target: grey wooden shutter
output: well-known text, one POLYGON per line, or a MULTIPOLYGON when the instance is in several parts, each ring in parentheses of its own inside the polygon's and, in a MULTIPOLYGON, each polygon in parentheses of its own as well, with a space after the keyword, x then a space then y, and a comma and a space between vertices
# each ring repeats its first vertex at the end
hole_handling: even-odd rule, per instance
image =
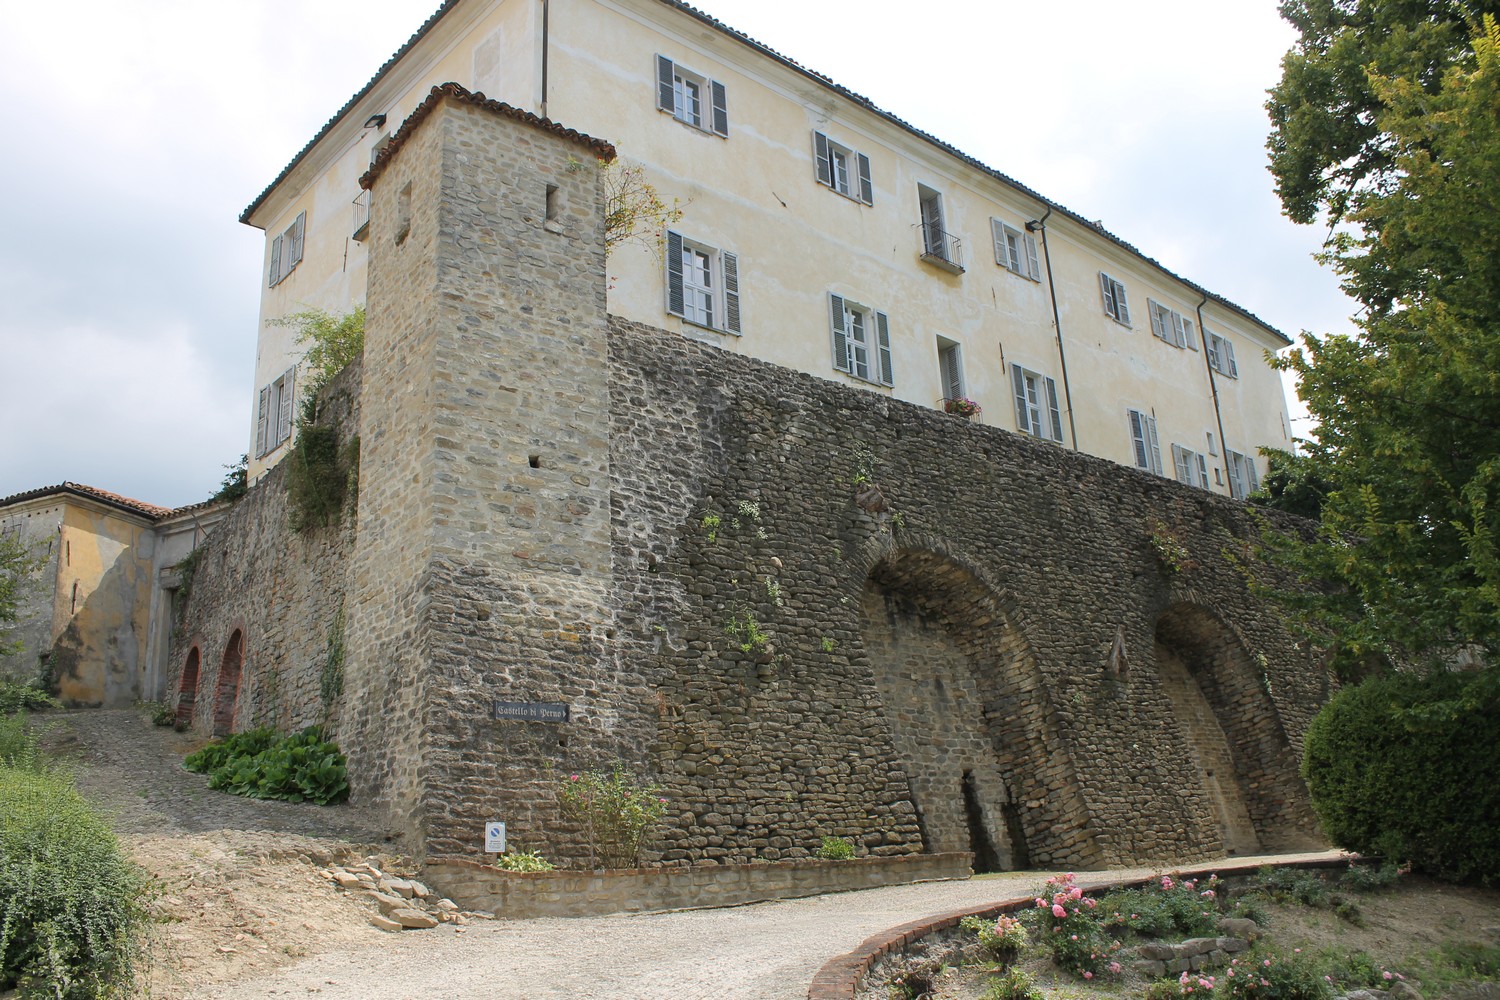
POLYGON ((1012 364, 1012 378, 1015 401, 1018 429, 1023 433, 1032 433, 1028 413, 1024 372, 1019 366, 1012 364))
POLYGON ((1163 467, 1157 432, 1157 423, 1154 416, 1142 416, 1149 435, 1152 465, 1152 471, 1159 475, 1163 475, 1163 467))
POLYGON ((277 445, 287 440, 291 435, 294 394, 294 384, 296 369, 294 365, 286 371, 282 378, 282 391, 279 410, 276 439, 277 445))
POLYGON ((880 381, 887 386, 894 386, 894 376, 887 315, 882 312, 876 312, 876 318, 879 373, 880 381))
POLYGON ((1195 323, 1191 319, 1184 318, 1183 321, 1186 343, 1186 347, 1196 352, 1199 350, 1197 340, 1197 331, 1195 323))
POLYGON ((676 113, 674 89, 674 65, 672 60, 658 54, 656 58, 657 74, 657 108, 675 114, 676 113))
MULTIPOLYGON (((1117 317, 1120 322, 1128 326, 1130 322, 1130 316, 1125 289, 1122 283, 1114 282, 1114 295, 1118 312, 1117 317)), ((1160 465, 1158 460, 1158 470, 1160 465)))
POLYGON ((1189 459, 1182 448, 1174 443, 1171 447, 1175 473, 1177 480, 1188 485, 1192 485, 1192 473, 1189 459))
POLYGON ((1226 455, 1230 484, 1230 491, 1232 496, 1237 499, 1243 499, 1245 494, 1240 473, 1241 456, 1231 451, 1226 455))
POLYGON ((741 322, 737 255, 723 251, 721 258, 723 264, 726 310, 725 327, 729 332, 736 333, 741 332, 741 322))
POLYGON ((1227 339, 1223 339, 1222 345, 1224 356, 1227 361, 1227 374, 1231 377, 1237 378, 1237 365, 1232 344, 1227 339))
POLYGON ((827 138, 823 133, 815 131, 813 134, 815 150, 815 159, 817 180, 821 183, 829 186, 833 185, 832 165, 827 138))
POLYGON ((1145 416, 1139 411, 1132 409, 1128 411, 1130 430, 1136 465, 1141 468, 1150 470, 1150 462, 1149 443, 1145 426, 1145 416))
POLYGON ((1028 275, 1031 279, 1039 281, 1041 276, 1038 255, 1037 243, 1035 237, 1029 232, 1024 235, 1028 267, 1028 275))
POLYGON ((995 257, 996 263, 1005 267, 1009 267, 1009 256, 1004 233, 1004 226, 998 219, 992 218, 991 223, 995 257))
POLYGON ((303 250, 305 230, 306 212, 301 212, 296 218, 290 230, 291 242, 290 265, 296 265, 303 257, 303 250))
POLYGON ((1186 322, 1181 314, 1174 311, 1171 314, 1173 326, 1174 344, 1180 348, 1186 347, 1187 341, 1186 322))
POLYGON ((275 286, 281 278, 281 253, 283 240, 283 236, 276 236, 272 241, 270 254, 268 286, 275 286))
POLYGON ((873 189, 871 169, 868 156, 861 154, 856 154, 859 183, 859 195, 862 202, 867 205, 873 205, 873 189))
POLYGON ((267 452, 267 441, 270 385, 261 388, 259 394, 255 449, 257 459, 267 452))
POLYGON ((1199 485, 1204 489, 1209 489, 1209 479, 1207 471, 1206 461, 1203 455, 1197 453, 1196 457, 1199 485))
POLYGON ((830 299, 832 323, 834 368, 848 373, 851 368, 844 301, 841 296, 831 294, 830 299))
POLYGON ((960 350, 956 345, 945 349, 940 352, 940 364, 945 390, 945 397, 949 399, 958 399, 964 396, 960 350))
POLYGON ((725 86, 719 81, 710 81, 712 97, 712 129, 717 135, 728 137, 728 128, 726 90, 725 86))
POLYGON ((1100 278, 1104 309, 1111 316, 1118 318, 1117 307, 1113 293, 1113 281, 1105 274, 1100 271, 1100 278))
POLYGON ((667 308, 669 313, 681 317, 685 317, 685 302, 683 264, 683 240, 681 235, 675 232, 667 231, 667 308))
POLYGON ((1170 342, 1170 338, 1164 328, 1163 308, 1153 300, 1148 297, 1148 311, 1153 333, 1156 337, 1170 342))
POLYGON ((1051 424, 1051 439, 1060 443, 1063 439, 1061 417, 1056 384, 1054 379, 1047 377, 1045 381, 1047 398, 1051 424))

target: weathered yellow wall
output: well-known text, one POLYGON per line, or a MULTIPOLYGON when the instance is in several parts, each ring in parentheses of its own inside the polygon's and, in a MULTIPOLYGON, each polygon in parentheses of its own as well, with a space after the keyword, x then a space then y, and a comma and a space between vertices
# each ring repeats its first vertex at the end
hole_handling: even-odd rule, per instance
POLYGON ((151 561, 154 537, 149 526, 89 503, 70 502, 65 508, 59 534, 59 554, 52 620, 53 645, 50 669, 60 697, 70 705, 119 707, 129 705, 139 697, 139 678, 144 659, 150 603, 151 561))

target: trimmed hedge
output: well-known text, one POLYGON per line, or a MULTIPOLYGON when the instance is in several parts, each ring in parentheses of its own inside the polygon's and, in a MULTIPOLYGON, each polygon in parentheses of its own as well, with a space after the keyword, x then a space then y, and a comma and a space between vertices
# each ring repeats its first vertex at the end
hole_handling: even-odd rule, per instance
POLYGON ((1500 784, 1493 773, 1500 756, 1500 673, 1493 670, 1476 673, 1399 674, 1371 679, 1340 692, 1313 720, 1306 735, 1302 770, 1325 833, 1339 846, 1356 852, 1379 854, 1442 879, 1490 884, 1500 879, 1500 784))
POLYGON ((148 918, 144 904, 147 885, 144 874, 125 858, 110 827, 77 792, 66 774, 0 766, 0 991, 14 986, 22 997, 79 1000, 129 995, 141 969, 148 918))

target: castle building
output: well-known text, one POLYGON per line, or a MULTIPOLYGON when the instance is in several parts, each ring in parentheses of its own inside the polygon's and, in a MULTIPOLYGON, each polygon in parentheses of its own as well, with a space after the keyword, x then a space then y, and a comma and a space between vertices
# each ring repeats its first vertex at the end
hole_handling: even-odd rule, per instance
MULTIPOLYGON (((293 329, 273 322, 309 307, 342 313, 367 299, 369 202, 358 180, 433 86, 447 81, 611 141, 621 154, 615 175, 634 170, 682 213, 661 230, 611 249, 608 312, 803 372, 930 407, 1239 498, 1257 488, 1261 446, 1289 447, 1289 423, 1282 383, 1266 357, 1290 341, 1248 311, 1177 275, 1105 229, 733 29, 676 0, 447 0, 246 209, 240 220, 266 232, 250 452, 252 481, 281 459, 292 436, 299 350, 293 329)), ((554 184, 533 209, 545 221, 563 210, 554 184)))

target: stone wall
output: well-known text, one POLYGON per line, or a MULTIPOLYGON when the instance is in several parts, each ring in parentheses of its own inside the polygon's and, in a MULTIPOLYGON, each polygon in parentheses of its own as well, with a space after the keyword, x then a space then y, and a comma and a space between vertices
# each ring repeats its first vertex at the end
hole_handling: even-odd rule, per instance
MULTIPOLYGON (((180 707, 179 720, 208 735, 215 729, 215 714, 228 716, 235 731, 268 724, 286 732, 321 722, 337 725, 340 699, 325 700, 322 692, 331 636, 343 607, 347 561, 354 537, 353 520, 345 517, 340 525, 295 533, 289 527, 284 462, 254 484, 180 569, 166 698, 180 707), (243 644, 238 684, 220 673, 234 643, 243 644)), ((356 361, 325 387, 320 419, 336 423, 345 442, 357 434, 362 369, 356 361)))
POLYGON ((646 863, 677 867, 805 860, 826 836, 850 837, 862 857, 893 858, 972 850, 988 865, 1086 866, 1215 856, 1225 851, 1224 788, 1234 791, 1263 847, 1312 843, 1312 819, 1295 765, 1306 724, 1327 693, 1325 680, 1224 553, 1247 547, 1256 529, 1243 505, 1175 482, 893 399, 865 386, 814 378, 605 315, 601 193, 589 141, 519 112, 443 88, 403 126, 371 175, 372 221, 357 535, 290 538, 274 475, 251 492, 203 555, 186 620, 203 655, 203 691, 234 628, 247 637, 243 726, 279 707, 283 726, 309 719, 327 623, 344 599, 348 624, 345 704, 338 721, 356 798, 381 804, 417 855, 481 859, 483 824, 505 820, 512 845, 576 865, 588 852, 556 807, 555 786, 571 772, 617 766, 660 784, 671 809, 646 863), (567 723, 494 719, 494 701, 565 703, 567 723), (1187 552, 1174 569, 1159 555, 1163 539, 1187 552))

